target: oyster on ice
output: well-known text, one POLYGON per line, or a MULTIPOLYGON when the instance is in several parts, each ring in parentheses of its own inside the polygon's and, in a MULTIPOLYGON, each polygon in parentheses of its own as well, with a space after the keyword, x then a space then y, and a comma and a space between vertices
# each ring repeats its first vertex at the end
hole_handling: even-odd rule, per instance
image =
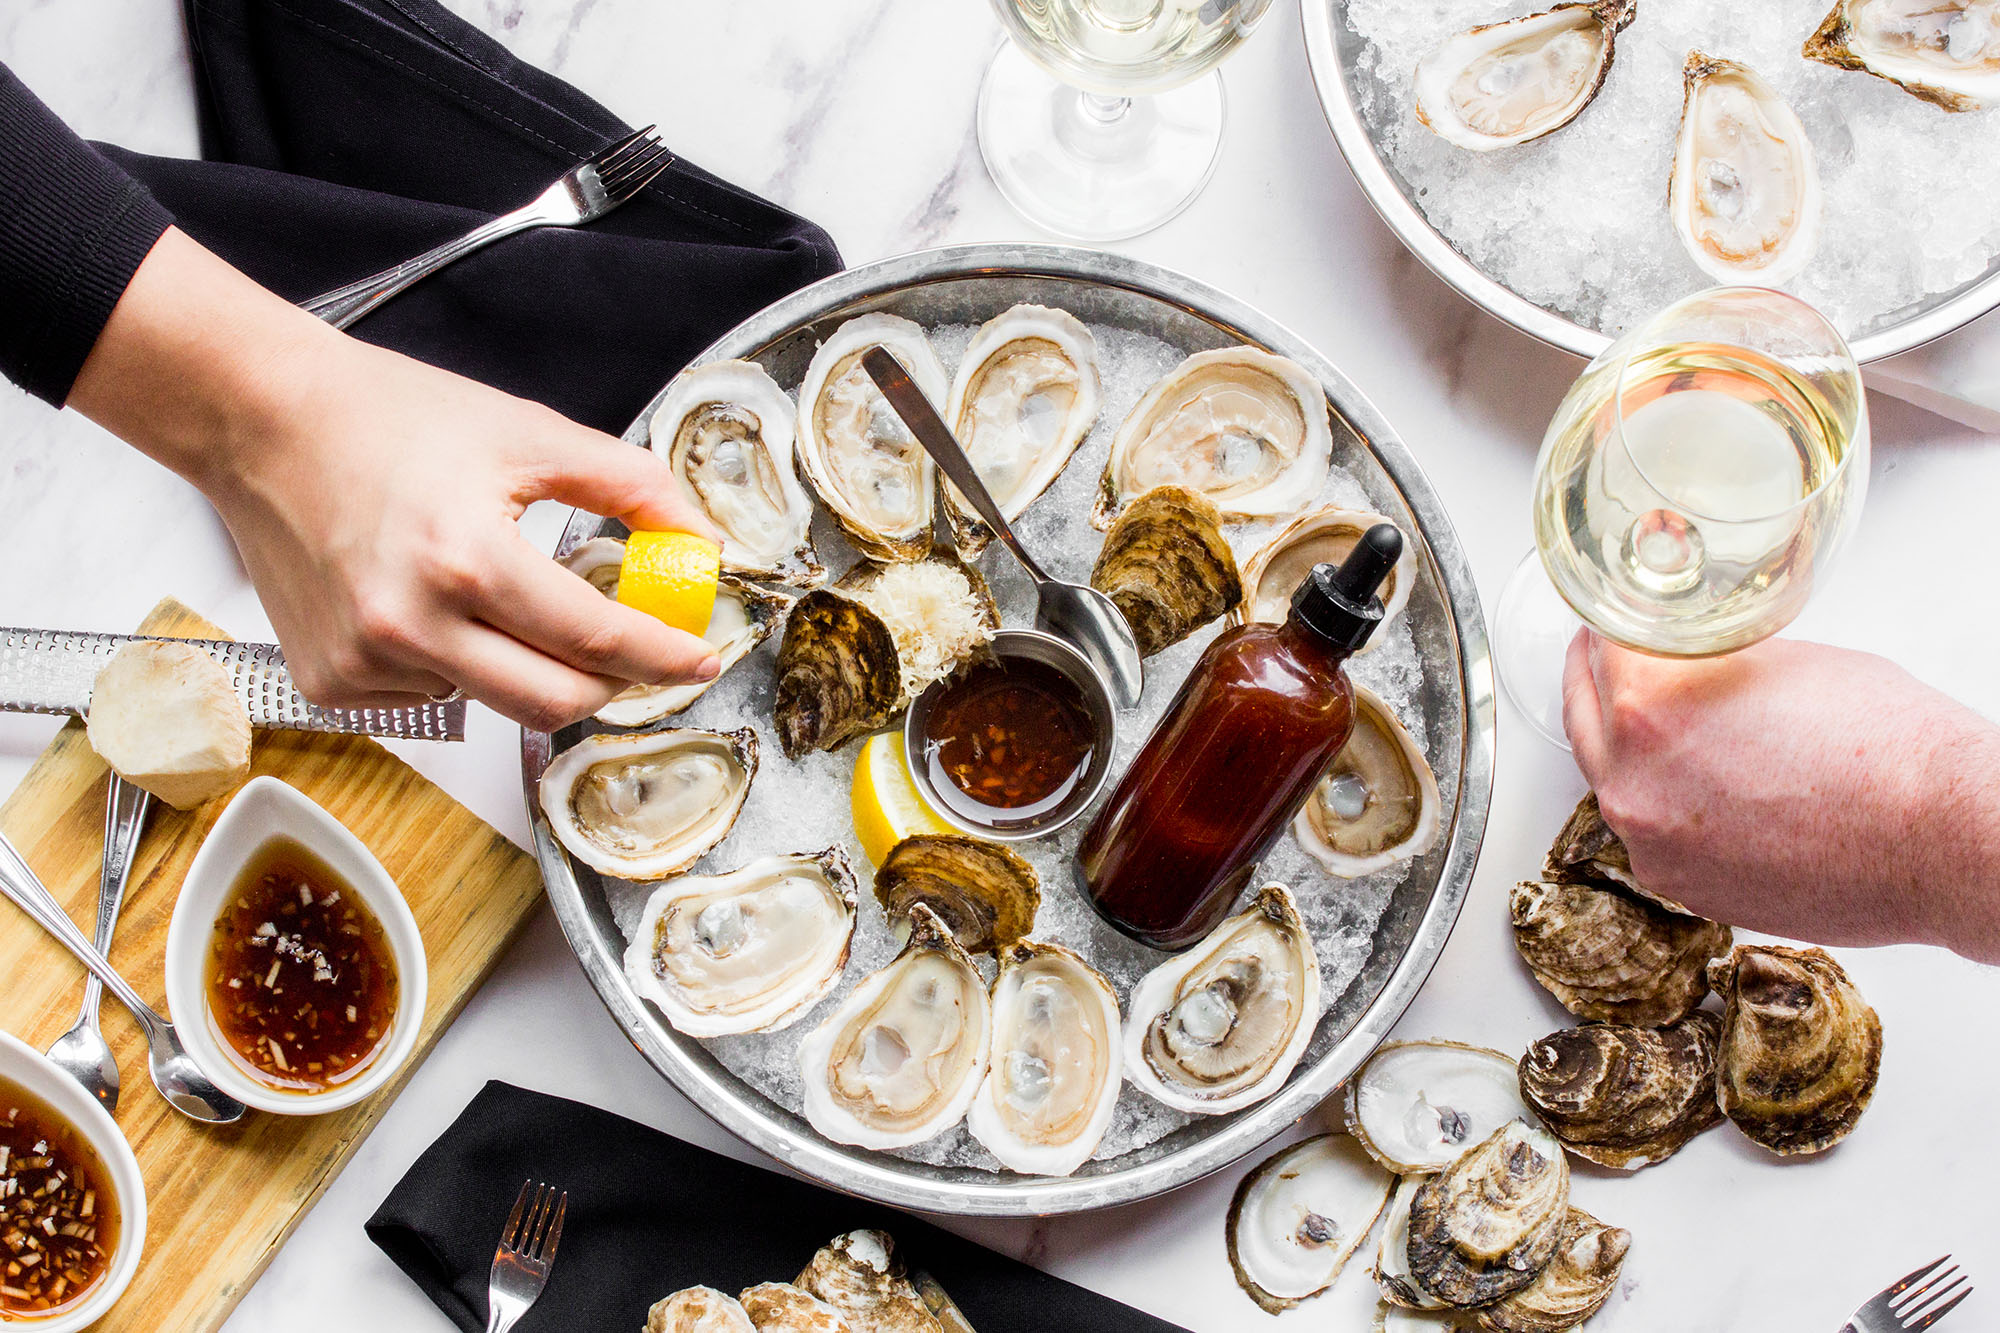
POLYGON ((1727 952, 1733 937, 1729 927, 1705 919, 1672 913, 1617 889, 1595 883, 1522 882, 1511 891, 1509 908, 1517 950, 1537 980, 1571 1012, 1589 1020, 1653 1027, 1674 1023, 1693 1011, 1708 992, 1708 961, 1727 952))
POLYGON ((1518 1088, 1516 1062, 1500 1052, 1447 1040, 1385 1042, 1346 1087, 1344 1121, 1364 1149, 1385 1167, 1402 1175, 1442 1170, 1473 1144, 1479 1143, 1513 1118, 1531 1119, 1518 1088))
POLYGON ((810 591, 793 606, 777 655, 774 718, 785 757, 795 759, 815 750, 830 750, 882 726, 903 702, 903 674, 895 639, 882 618, 856 600, 823 588, 810 591))
POLYGON ((657 1302, 649 1309, 644 1333, 758 1333, 744 1308, 737 1300, 718 1290, 705 1286, 695 1286, 676 1292, 657 1302))
MULTIPOLYGON (((1376 514, 1327 506, 1306 512, 1284 526, 1250 557, 1243 570, 1244 599, 1231 619, 1282 623, 1289 615, 1292 596, 1317 564, 1343 562, 1371 526, 1392 523, 1392 519, 1376 514)), ((1416 545, 1406 537, 1401 554, 1378 592, 1385 611, 1380 624, 1357 654, 1369 652, 1382 641, 1382 628, 1405 608, 1416 582, 1416 545)))
POLYGON ((1597 1024, 1559 1031, 1532 1043, 1519 1063, 1519 1092, 1548 1128, 1574 1154, 1609 1168, 1633 1170, 1665 1160, 1698 1134, 1723 1120, 1715 1093, 1715 1072, 1721 1027, 1718 1015, 1698 1010, 1670 1026, 1657 1030, 1620 1024, 1597 1024))
POLYGON ((1094 564, 1089 584, 1110 597, 1130 626, 1142 657, 1157 653, 1230 610, 1242 597, 1242 583, 1231 548, 1220 532, 1220 516, 1215 506, 1199 493, 1183 486, 1167 485, 1149 490, 1125 507, 1112 524, 1094 564))
POLYGON ((1205 940, 1144 975, 1131 992, 1125 1036, 1125 1076, 1149 1096, 1176 1109, 1202 1114, 1230 1113, 1270 1096, 1282 1086, 1310 1042, 1320 1016, 1320 970, 1313 942, 1288 888, 1276 883, 1264 886, 1246 910, 1223 921, 1205 940))
POLYGON ((737 1297, 758 1333, 853 1333, 839 1311, 818 1297, 793 1284, 766 1282, 745 1289, 737 1297))
POLYGON ((1767 82, 1746 65, 1691 50, 1684 64, 1684 106, 1668 195, 1673 224, 1687 254, 1704 273, 1719 282, 1779 286, 1804 271, 1817 245, 1822 192, 1811 144, 1795 112, 1767 82))
POLYGON ((1572 1205, 1562 1224, 1554 1255, 1531 1284, 1495 1304, 1481 1308, 1477 1314, 1479 1328, 1490 1333, 1565 1333, 1599 1312, 1616 1286, 1632 1240, 1629 1231, 1608 1225, 1572 1205))
POLYGON ((1546 1132, 1515 1119, 1460 1156, 1447 1168, 1426 1180, 1412 1199, 1409 1220, 1409 1271, 1420 1287, 1451 1306, 1468 1307, 1490 1304, 1528 1286, 1556 1252, 1568 1207, 1569 1169, 1560 1143, 1546 1132))
POLYGON ((1449 38, 1420 61, 1413 76, 1417 119, 1450 143, 1477 152, 1522 144, 1566 125, 1588 105, 1603 85, 1614 56, 1616 34, 1633 20, 1637 0, 1597 0, 1593 3, 1565 3, 1545 12, 1472 28, 1449 38))
POLYGON ((1387 1202, 1396 1180, 1360 1150, 1350 1135, 1325 1132, 1280 1150, 1245 1175, 1235 1191, 1226 1218, 1227 1251, 1239 1285, 1264 1310, 1275 1315, 1327 1290, 1368 1235, 1387 1202))
POLYGON ((895 357, 933 404, 946 401, 947 377, 920 324, 894 315, 874 312, 845 322, 816 350, 799 389, 798 448, 801 470, 842 528, 864 553, 882 560, 920 560, 930 551, 936 467, 861 366, 861 355, 878 344, 895 357))
POLYGON ((675 378, 650 422, 651 449, 667 462, 688 496, 723 534, 721 560, 725 570, 800 587, 818 586, 827 577, 809 537, 814 507, 798 482, 794 466, 796 410, 791 400, 762 367, 750 361, 724 360, 688 369, 675 378))
POLYGON ((1197 491, 1214 503, 1225 520, 1279 516, 1297 511, 1318 494, 1329 472, 1332 444, 1330 411, 1322 385, 1297 362, 1246 345, 1195 353, 1148 389, 1117 429, 1092 515, 1092 524, 1104 530, 1129 499, 1161 485, 1178 484, 1197 491))
POLYGON ((967 1129, 1006 1167, 1025 1174, 1068 1175, 1090 1158, 1109 1125, 1121 1087, 1120 1015, 1117 998, 1105 978, 1074 952, 1055 944, 1024 940, 1001 950, 999 971, 991 991, 993 1027, 989 1068, 967 1115, 967 1129))
POLYGON ((1878 1017, 1856 990, 1840 965, 1821 949, 1739 946, 1730 957, 1710 964, 1711 981, 1726 1003, 1715 1083, 1722 1111, 1747 1135, 1766 1148, 1784 1155, 1816 1153, 1834 1145, 1851 1132, 1870 1102, 1879 1073, 1883 1038, 1878 1017))
POLYGON ((607 598, 616 599, 625 551, 625 541, 614 537, 597 537, 586 540, 558 559, 558 563, 584 579, 607 598))
POLYGON ((977 570, 941 549, 920 560, 899 562, 860 561, 834 585, 835 590, 857 601, 876 614, 889 629, 897 649, 903 704, 947 673, 989 641, 999 627, 998 607, 986 582, 977 570))
MULTIPOLYGON (((1084 324, 1066 312, 1032 304, 1017 305, 981 325, 966 350, 953 382, 944 417, 1003 515, 1014 520, 1052 484, 1096 423, 1100 408, 1100 380, 1094 340, 1084 324)), ((976 556, 994 536, 953 485, 946 483, 944 505, 953 543, 968 560, 976 556)))
POLYGON ((1839 0, 1820 27, 1803 46, 1804 56, 1831 65, 1875 75, 1947 110, 1961 113, 2000 105, 2000 0, 1839 0))
POLYGON ((688 728, 645 733, 591 735, 553 758, 538 783, 538 801, 555 837, 570 853, 603 874, 638 881, 663 880, 693 864, 727 835, 744 803, 757 767, 757 737, 750 727, 728 733, 688 728))
MULTIPOLYGON (((970 1329, 944 1323, 918 1286, 935 1289, 924 1276, 909 1274, 890 1234, 877 1230, 859 1230, 837 1237, 818 1250, 794 1283, 834 1308, 846 1322, 850 1333, 970 1333, 970 1329)), ((940 1291, 941 1305, 955 1311, 940 1291)))
POLYGON ((966 951, 973 953, 997 953, 1031 932, 1040 902, 1039 878, 1031 863, 1004 845, 960 834, 919 834, 904 838, 893 847, 875 874, 874 892, 889 918, 902 927, 916 903, 928 905, 966 951))
MULTIPOLYGON (((702 637, 715 651, 724 673, 763 643, 776 628, 795 598, 791 595, 763 589, 728 574, 720 576, 710 619, 702 637)), ((610 727, 641 727, 687 709, 720 679, 721 673, 707 681, 665 685, 634 685, 613 698, 593 716, 610 727)))
POLYGON ((1336 877, 1353 878, 1372 873, 1423 853, 1433 844, 1439 831, 1442 801, 1436 780, 1416 741, 1379 696, 1364 687, 1354 685, 1354 724, 1349 738, 1293 820, 1292 832, 1302 848, 1336 877))
POLYGON ((1448 1309, 1445 1303, 1422 1288, 1411 1274, 1409 1250, 1409 1215, 1412 1202, 1429 1175, 1412 1174, 1400 1177, 1389 1202, 1371 1273, 1386 1304, 1404 1309, 1433 1311, 1448 1309))
POLYGON ((801 1045, 799 1053, 805 1114, 814 1128, 831 1141, 876 1149, 903 1147, 928 1139, 957 1123, 965 1114, 987 1069, 991 1023, 988 990, 974 963, 931 909, 919 902, 910 908, 911 937, 895 960, 863 980, 801 1045))
POLYGON ((676 1030, 697 1038, 779 1029, 799 1020, 832 989, 846 966, 856 919, 856 881, 846 854, 836 845, 818 853, 766 856, 724 874, 678 877, 653 893, 626 949, 623 968, 636 993, 652 1001, 676 1030))

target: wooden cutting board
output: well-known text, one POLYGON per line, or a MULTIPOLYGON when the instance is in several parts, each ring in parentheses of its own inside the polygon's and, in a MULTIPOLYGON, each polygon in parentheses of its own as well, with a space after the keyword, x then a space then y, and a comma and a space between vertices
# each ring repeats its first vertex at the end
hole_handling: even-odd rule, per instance
MULTIPOLYGON (((101 1017, 123 1077, 117 1120, 137 1154, 147 1187, 148 1234, 138 1275, 109 1315, 93 1328, 101 1333, 200 1333, 217 1328, 354 1150, 529 917, 542 894, 534 861, 382 746, 367 738, 261 730, 254 734, 252 772, 284 779, 328 810, 373 851, 400 886, 423 934, 429 965, 428 1005, 417 1050, 394 1083, 357 1107, 318 1117, 284 1117, 252 1111, 234 1126, 202 1126, 170 1109, 149 1083, 144 1039, 127 1012, 107 995, 101 1017)), ((62 729, 0 811, 0 826, 88 936, 94 923, 108 773, 76 719, 62 729)), ((142 995, 163 1010, 164 941, 179 887, 198 846, 227 801, 217 800, 186 813, 156 802, 139 850, 109 958, 142 995)), ((11 904, 0 904, 0 1027, 42 1050, 74 1021, 84 977, 83 968, 11 904)), ((169 599, 148 614, 140 633, 207 638, 224 636, 189 609, 169 599)))

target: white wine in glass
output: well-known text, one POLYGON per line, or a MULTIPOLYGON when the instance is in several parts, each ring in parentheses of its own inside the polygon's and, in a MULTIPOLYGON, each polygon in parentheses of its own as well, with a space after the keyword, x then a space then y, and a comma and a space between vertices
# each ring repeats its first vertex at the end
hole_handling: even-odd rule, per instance
POLYGON ((1732 652, 1768 637, 1795 619, 1858 519, 1866 488, 1870 434, 1859 370, 1840 335, 1812 307, 1774 290, 1720 287, 1685 299, 1628 334, 1592 362, 1558 407, 1538 457, 1533 504, 1536 549, 1511 579, 1495 620, 1496 650, 1507 691, 1541 732, 1561 744, 1560 654, 1580 617, 1597 632, 1627 647, 1664 656, 1699 657, 1732 652))

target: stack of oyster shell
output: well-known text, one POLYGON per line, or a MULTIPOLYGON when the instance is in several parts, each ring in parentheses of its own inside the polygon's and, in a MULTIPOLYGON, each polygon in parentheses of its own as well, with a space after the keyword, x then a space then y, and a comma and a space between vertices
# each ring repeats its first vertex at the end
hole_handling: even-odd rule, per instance
POLYGON ((662 1298, 650 1308, 643 1333, 972 1333, 971 1326, 939 1284, 925 1272, 908 1268, 889 1233, 871 1229, 845 1233, 820 1248, 792 1282, 763 1282, 747 1288, 734 1297, 707 1285, 688 1287, 662 1298))
POLYGON ((1588 793, 1558 835, 1539 880, 1519 884, 1509 900, 1516 945, 1531 974, 1585 1024, 1534 1041, 1518 1061, 1498 1051, 1439 1040, 1386 1043, 1344 1089, 1342 1133, 1324 1133, 1283 1150, 1244 1176, 1228 1213, 1230 1261, 1247 1295, 1273 1313, 1326 1291, 1380 1223, 1372 1273, 1382 1298, 1376 1327, 1384 1332, 1476 1328, 1496 1333, 1558 1333, 1587 1321, 1612 1294, 1633 1238, 1570 1203, 1567 1155, 1626 1172, 1661 1162, 1726 1118, 1758 1144, 1784 1156, 1824 1152, 1852 1131, 1872 1097, 1882 1056, 1880 1023, 1836 961, 1822 950, 1733 945, 1732 930, 1646 890, 1634 876, 1627 851, 1588 793), (1700 1007, 1711 990, 1724 1002, 1720 1012, 1700 1007))
MULTIPOLYGON (((751 725, 727 732, 673 724, 713 683, 628 689, 597 715, 602 727, 554 756, 538 791, 551 834, 571 856, 608 877, 652 886, 623 960, 630 985, 682 1033, 708 1040, 799 1025, 846 982, 867 868, 838 844, 764 855, 724 868, 695 867, 731 833, 763 765, 845 750, 896 722, 914 695, 977 656, 1001 620, 978 560, 992 537, 893 413, 858 363, 870 347, 886 348, 937 403, 1010 519, 1046 493, 1099 420, 1103 396, 1094 335, 1067 312, 1023 304, 979 327, 950 376, 920 324, 883 312, 847 320, 819 345, 793 399, 759 364, 733 360, 695 367, 673 381, 650 422, 652 445, 723 534, 723 579, 708 634, 729 674, 768 660, 774 756, 751 725), (813 531, 821 509, 858 556, 836 578, 813 531), (776 654, 752 656, 775 634, 776 654)), ((961 1124, 1009 1170, 1067 1175, 1098 1151, 1124 1082, 1183 1114, 1226 1115, 1272 1095, 1288 1079, 1318 1027, 1321 961, 1290 885, 1270 883, 1207 940, 1134 981, 1125 1005, 1101 970, 1070 947, 1034 934, 1045 887, 1032 862, 1006 845, 956 833, 908 836, 872 868, 872 894, 902 948, 888 964, 857 979, 795 1045, 802 1114, 828 1140, 885 1151, 922 1145, 961 1124)), ((1323 505, 1334 441, 1325 391, 1301 365, 1253 347, 1228 347, 1192 354, 1144 392, 1116 429, 1086 522, 1105 532, 1090 579, 1122 608, 1149 658, 1219 621, 1279 620, 1312 565, 1341 559, 1382 514, 1323 505), (1254 520, 1274 529, 1239 565, 1225 529, 1254 520)), ((1421 746, 1383 698, 1358 687, 1356 732, 1294 824, 1292 839, 1333 880, 1369 875, 1420 855, 1436 840, 1443 801, 1421 746)), ((601 536, 566 554, 567 567, 614 597, 622 543, 601 536)), ((1409 540, 1383 592, 1387 617, 1401 613, 1416 584, 1421 542, 1409 540)))

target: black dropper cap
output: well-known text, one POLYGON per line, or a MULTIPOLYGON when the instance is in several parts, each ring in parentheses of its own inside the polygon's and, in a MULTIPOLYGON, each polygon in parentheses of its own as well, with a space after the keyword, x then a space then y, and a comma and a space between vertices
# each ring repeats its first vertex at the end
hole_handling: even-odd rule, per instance
POLYGON ((1368 529, 1340 566, 1327 563, 1316 565, 1296 590, 1291 602, 1291 616, 1336 646, 1352 653, 1365 644, 1385 614, 1377 592, 1401 555, 1404 538, 1392 524, 1378 524, 1368 529))

